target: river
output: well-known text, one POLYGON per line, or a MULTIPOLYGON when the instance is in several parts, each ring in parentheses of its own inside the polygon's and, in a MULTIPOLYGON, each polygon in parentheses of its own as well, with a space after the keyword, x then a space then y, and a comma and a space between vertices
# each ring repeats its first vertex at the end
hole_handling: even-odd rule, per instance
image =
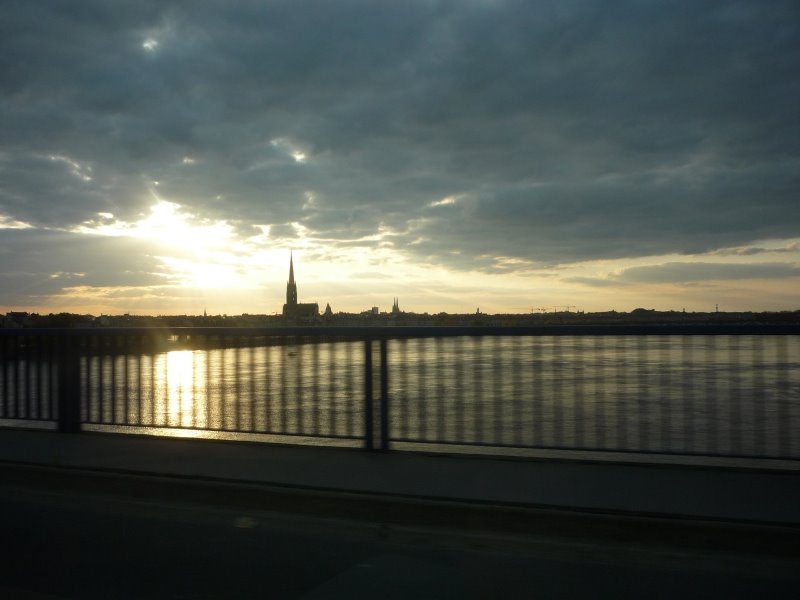
MULTIPOLYGON (((654 336, 508 337, 485 337, 388 340, 387 347, 389 434, 394 441, 510 446, 795 457, 800 455, 800 339, 796 336, 654 336)), ((83 358, 83 420, 101 426, 118 424, 170 428, 177 434, 205 430, 335 439, 358 439, 364 432, 365 354, 363 342, 332 342, 277 346, 183 350, 124 356, 83 358)), ((380 396, 378 343, 373 343, 373 395, 380 396)))

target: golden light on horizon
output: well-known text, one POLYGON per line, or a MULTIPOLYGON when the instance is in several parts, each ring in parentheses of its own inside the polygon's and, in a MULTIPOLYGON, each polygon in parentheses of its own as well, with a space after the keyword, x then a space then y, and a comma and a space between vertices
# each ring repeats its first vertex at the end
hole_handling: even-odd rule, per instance
MULTIPOLYGON (((242 230, 229 220, 205 217, 186 206, 163 198, 151 187, 152 204, 136 219, 125 219, 109 212, 97 212, 95 219, 84 222, 71 233, 137 239, 143 241, 142 250, 154 260, 151 273, 160 283, 142 288, 142 294, 133 302, 131 290, 111 287, 96 290, 74 281, 58 298, 64 303, 84 304, 84 312, 185 313, 271 314, 280 312, 288 270, 289 250, 293 248, 300 300, 330 305, 334 311, 358 312, 377 306, 388 309, 392 298, 400 297, 404 309, 411 312, 492 313, 529 312, 529 307, 570 305, 589 312, 610 310, 625 311, 640 307, 662 310, 705 310, 719 303, 732 311, 750 308, 752 279, 735 279, 736 272, 723 270, 729 265, 740 268, 749 263, 772 268, 771 262, 800 256, 796 240, 764 240, 754 251, 748 247, 694 255, 666 255, 619 259, 601 259, 551 267, 514 256, 484 254, 473 264, 466 262, 459 268, 448 268, 445 264, 415 261, 394 241, 397 231, 382 224, 374 234, 348 239, 324 237, 307 222, 263 223, 242 230), (697 281, 697 270, 703 270, 703 281, 697 281)), ((784 282, 764 280, 758 285, 771 290, 778 306, 792 304, 784 282)), ((312 206, 318 201, 315 191, 305 190, 303 202, 312 206)), ((436 203, 444 205, 458 203, 461 198, 447 195, 436 203)))

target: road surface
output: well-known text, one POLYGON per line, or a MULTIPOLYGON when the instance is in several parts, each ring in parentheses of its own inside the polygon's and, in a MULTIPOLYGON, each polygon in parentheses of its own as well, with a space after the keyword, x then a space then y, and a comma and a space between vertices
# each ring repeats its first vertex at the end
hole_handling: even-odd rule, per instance
POLYGON ((107 488, 30 484, 7 478, 0 481, 0 530, 2 534, 2 559, 0 563, 0 598, 35 600, 70 598, 231 598, 378 599, 475 598, 794 598, 800 586, 796 557, 784 550, 775 553, 727 551, 723 548, 699 549, 677 545, 562 536, 410 525, 326 515, 262 509, 239 504, 205 503, 193 497, 119 493, 113 480, 107 488))

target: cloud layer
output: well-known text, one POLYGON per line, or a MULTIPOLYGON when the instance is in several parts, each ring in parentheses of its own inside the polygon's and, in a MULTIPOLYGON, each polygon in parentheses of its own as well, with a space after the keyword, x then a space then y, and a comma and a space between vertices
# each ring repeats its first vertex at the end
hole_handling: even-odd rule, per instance
MULTIPOLYGON (((143 217, 157 198, 170 200, 203 219, 226 222, 245 238, 271 225, 269 244, 282 248, 310 241, 322 260, 327 252, 389 248, 412 263, 437 265, 456 272, 533 270, 594 260, 711 253, 760 241, 798 238, 800 173, 800 85, 800 6, 795 2, 529 2, 525 0, 275 2, 98 2, 12 4, 0 24, 0 223, 26 223, 38 230, 70 231, 105 212, 129 223, 143 217)), ((29 258, 28 237, 0 229, 0 251, 15 257, 20 278, 78 271, 99 285, 119 285, 121 276, 95 257, 65 252, 52 265, 29 258)), ((134 260, 128 285, 146 285, 160 278, 155 252, 114 245, 101 254, 134 260)), ((2 289, 23 289, 6 275, 2 289)))

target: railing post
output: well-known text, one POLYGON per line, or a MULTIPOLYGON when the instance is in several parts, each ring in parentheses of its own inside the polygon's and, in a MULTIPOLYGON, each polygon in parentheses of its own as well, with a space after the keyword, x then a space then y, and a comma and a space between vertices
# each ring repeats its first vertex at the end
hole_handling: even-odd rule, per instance
POLYGON ((373 429, 374 412, 373 407, 374 400, 373 395, 372 347, 371 339, 367 338, 364 342, 365 352, 365 369, 364 373, 365 397, 364 415, 365 423, 365 448, 368 450, 374 450, 373 429))
POLYGON ((382 337, 379 341, 379 396, 378 400, 379 406, 379 424, 376 441, 375 434, 375 408, 374 387, 373 354, 372 341, 369 337, 365 341, 365 409, 364 413, 365 423, 365 449, 374 450, 388 451, 389 447, 389 438, 388 425, 389 421, 388 406, 388 379, 387 340, 382 337))
POLYGON ((80 336, 65 335, 60 338, 59 350, 57 358, 58 380, 58 431, 64 433, 76 433, 80 431, 81 420, 80 407, 80 336))
POLYGON ((388 375, 387 352, 387 341, 385 337, 380 338, 380 449, 386 452, 389 448, 389 414, 388 391, 388 375))

